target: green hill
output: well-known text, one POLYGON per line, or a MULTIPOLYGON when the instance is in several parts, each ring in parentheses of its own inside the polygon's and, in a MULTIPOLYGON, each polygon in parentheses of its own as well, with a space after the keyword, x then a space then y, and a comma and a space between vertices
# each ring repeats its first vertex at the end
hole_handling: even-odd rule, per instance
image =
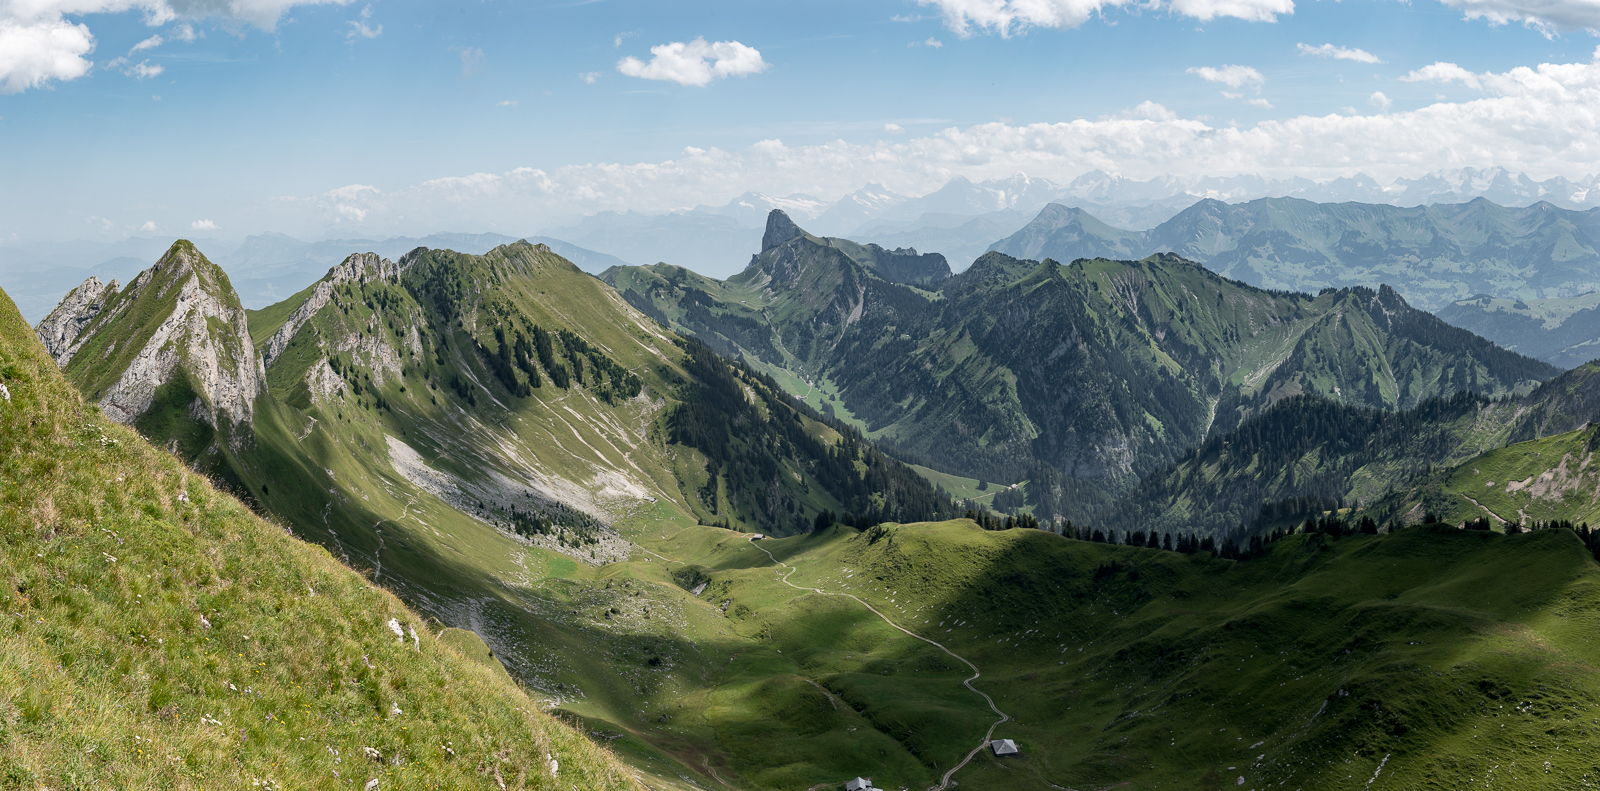
POLYGON ((1141 233, 1121 231, 1089 218, 1065 221, 1075 210, 1052 204, 1027 226, 990 248, 1016 256, 1066 261, 1103 256, 1107 244, 1130 251, 1117 257, 1135 258, 1161 251, 1174 252, 1225 275, 1264 288, 1314 292, 1324 288, 1390 285, 1415 304, 1431 311, 1482 293, 1506 299, 1571 297, 1600 288, 1595 265, 1600 262, 1600 212, 1564 210, 1543 202, 1521 208, 1503 207, 1480 198, 1467 203, 1409 207, 1355 203, 1322 204, 1295 198, 1265 198, 1233 205, 1212 199, 1201 200, 1155 228, 1141 233))
MULTIPOLYGON (((1483 467, 1475 458, 1529 441, 1554 442, 1600 419, 1600 367, 1588 364, 1550 381, 1523 397, 1493 400, 1469 393, 1429 401, 1409 410, 1394 412, 1346 405, 1310 397, 1288 398, 1231 432, 1211 437, 1165 470, 1148 476, 1094 525, 1111 531, 1226 536, 1238 542, 1344 505, 1364 508, 1382 523, 1415 524, 1428 513, 1465 517, 1458 504, 1446 508, 1432 498, 1421 508, 1397 508, 1390 490, 1434 492, 1433 483, 1417 490, 1418 480, 1441 480, 1460 466, 1483 467)), ((1543 510, 1538 520, 1566 519, 1584 521, 1587 511, 1543 510)), ((1543 468, 1517 477, 1544 473, 1543 468)), ((1515 520, 1514 511, 1499 515, 1515 520)))
POLYGON ((1592 632, 1600 568, 1569 530, 1511 536, 1431 527, 1375 536, 1298 535, 1272 543, 1261 557, 1246 561, 1075 541, 1035 530, 983 531, 962 520, 938 524, 890 525, 764 542, 708 543, 691 528, 660 547, 691 562, 700 600, 725 609, 729 631, 748 640, 705 700, 674 713, 690 736, 713 739, 733 753, 727 771, 760 788, 801 788, 863 774, 882 787, 929 787, 977 745, 996 718, 983 699, 960 684, 973 671, 939 648, 884 628, 861 603, 974 663, 982 675, 973 683, 1009 717, 993 733, 1019 742, 1021 757, 1001 760, 984 753, 954 776, 964 789, 1100 788, 1125 783, 1147 788, 1462 788, 1491 769, 1518 788, 1576 788, 1595 763, 1582 749, 1552 749, 1592 741, 1588 720, 1597 716, 1592 632), (764 706, 772 720, 758 732, 724 725, 723 716, 743 706, 764 706), (775 567, 762 549, 795 570, 775 567))
POLYGON ((544 714, 508 678, 456 649, 476 641, 440 637, 441 627, 338 563, 325 550, 292 538, 129 429, 107 420, 74 391, 8 299, 0 298, 0 457, 0 565, 6 621, 0 637, 0 785, 8 788, 155 787, 361 788, 498 787, 497 781, 529 788, 633 788, 629 773, 588 739, 544 714))
POLYGON ((1438 312, 1440 319, 1494 341, 1501 346, 1564 368, 1576 367, 1600 356, 1600 292, 1591 292, 1575 297, 1540 299, 1498 299, 1485 295, 1451 303, 1438 312))
POLYGON ((1232 281, 1176 256, 1160 255, 1138 261, 1080 260, 1066 266, 989 253, 933 293, 887 282, 837 250, 799 232, 758 255, 744 272, 722 283, 672 266, 616 268, 605 275, 630 304, 724 352, 744 356, 809 405, 857 425, 871 438, 926 467, 970 477, 1042 482, 1029 490, 1042 513, 1082 517, 1096 512, 1107 500, 1213 434, 1228 430, 1279 399, 1307 392, 1358 405, 1400 410, 1437 396, 1466 391, 1498 396, 1526 391, 1558 370, 1504 350, 1410 307, 1391 289, 1350 288, 1313 295, 1268 291, 1232 281))

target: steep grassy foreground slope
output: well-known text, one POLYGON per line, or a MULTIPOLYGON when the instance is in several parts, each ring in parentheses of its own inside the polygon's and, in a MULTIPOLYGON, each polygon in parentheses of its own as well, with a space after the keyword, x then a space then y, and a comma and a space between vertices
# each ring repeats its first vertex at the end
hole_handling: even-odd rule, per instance
POLYGON ((0 692, 0 788, 365 788, 376 779, 380 788, 634 788, 634 781, 604 750, 539 711, 469 635, 448 635, 317 548, 286 535, 127 429, 101 417, 66 382, 8 298, 0 297, 0 380, 10 397, 0 398, 0 692), (469 660, 453 643, 478 654, 469 660))
MULTIPOLYGON (((1244 561, 1073 541, 1035 530, 984 532, 963 521, 853 529, 760 544, 796 570, 788 579, 803 587, 856 595, 912 631, 940 641, 982 670, 976 684, 1009 716, 994 736, 1018 740, 1024 755, 1003 761, 983 754, 954 777, 962 788, 1380 789, 1579 788, 1600 769, 1592 750, 1600 717, 1600 567, 1569 530, 1513 535, 1421 527, 1381 536, 1298 535, 1274 543, 1264 557, 1244 561)), ((867 764, 858 769, 885 787, 926 788, 976 744, 995 717, 956 681, 971 673, 931 646, 910 640, 877 646, 850 639, 865 608, 847 599, 784 587, 764 555, 749 548, 736 557, 757 561, 741 570, 726 549, 700 598, 726 606, 739 631, 766 638, 770 685, 798 675, 826 692, 805 696, 798 685, 776 717, 835 729, 861 716, 908 747, 918 764, 867 764), (923 678, 921 696, 900 699, 889 685, 904 677, 923 678)), ((833 778, 812 773, 760 787, 799 787, 833 778)), ((753 767, 774 757, 753 747, 741 763, 753 767)))

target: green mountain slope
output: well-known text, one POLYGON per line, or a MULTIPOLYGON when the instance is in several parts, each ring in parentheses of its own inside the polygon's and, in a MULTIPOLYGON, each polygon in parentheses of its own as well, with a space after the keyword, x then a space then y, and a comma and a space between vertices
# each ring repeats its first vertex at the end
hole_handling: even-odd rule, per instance
POLYGON ((881 787, 930 787, 972 748, 998 718, 958 681, 972 672, 933 646, 911 639, 866 642, 864 608, 841 594, 852 594, 909 630, 939 641, 982 672, 975 683, 1009 718, 993 734, 1018 741, 1022 756, 998 760, 984 752, 954 777, 964 789, 1102 788, 1122 783, 1148 788, 1462 788, 1497 765, 1505 783, 1521 788, 1574 788, 1595 763, 1583 750, 1550 748, 1591 742, 1588 720, 1597 716, 1592 632, 1600 568, 1569 530, 1513 536, 1422 527, 1383 536, 1292 536, 1249 562, 1075 541, 1033 530, 981 531, 967 521, 845 530, 705 555, 703 600, 727 603, 734 629, 771 638, 743 672, 748 684, 768 679, 776 728, 814 727, 818 736, 871 723, 907 747, 916 762, 873 761, 816 750, 810 763, 792 760, 808 740, 721 734, 724 745, 748 739, 745 758, 732 766, 757 787, 807 787, 865 773, 881 787), (776 569, 799 589, 774 578, 763 548, 795 571, 776 569), (922 680, 915 693, 900 686, 907 676, 922 680))
POLYGON ((1127 258, 1170 250, 1228 276, 1260 287, 1301 291, 1389 284, 1414 304, 1432 311, 1479 293, 1510 299, 1571 297, 1600 288, 1600 212, 1563 210, 1543 202, 1524 208, 1502 207, 1480 198, 1468 203, 1405 207, 1356 203, 1320 204, 1294 198, 1266 198, 1239 204, 1203 199, 1154 229, 1135 235, 1095 223, 1061 224, 1066 207, 1049 206, 1034 222, 990 249, 1066 261, 1102 255, 1105 244, 1123 244, 1134 250, 1127 258))
POLYGON ((0 297, 0 527, 0 599, 9 622, 0 632, 0 782, 8 788, 126 787, 131 788, 372 788, 497 788, 497 780, 527 788, 634 788, 630 774, 586 737, 543 714, 511 680, 453 646, 477 643, 470 635, 440 635, 440 628, 335 561, 323 550, 290 537, 164 453, 83 403, 7 298, 0 297))
MULTIPOLYGON (((915 473, 862 441, 854 429, 798 407, 765 377, 670 333, 623 302, 614 291, 542 247, 518 242, 479 257, 419 248, 395 263, 367 254, 353 256, 288 304, 251 314, 267 389, 255 403, 249 443, 234 455, 239 486, 255 505, 439 621, 480 634, 515 678, 551 707, 594 731, 618 736, 611 746, 655 783, 682 788, 685 777, 716 783, 711 744, 680 751, 671 721, 639 722, 640 703, 702 684, 713 648, 681 642, 680 630, 712 616, 687 607, 681 590, 637 543, 645 536, 701 523, 772 534, 808 530, 823 511, 864 521, 940 518, 952 514, 950 500, 915 473), (608 616, 599 619, 589 605, 604 600, 608 616)), ((749 728, 764 715, 742 711, 727 722, 749 728)))
POLYGON ((1284 397, 1308 392, 1375 408, 1405 408, 1435 396, 1464 391, 1496 395, 1524 392, 1557 370, 1509 352, 1409 307, 1393 290, 1348 289, 1312 295, 1265 291, 1229 280, 1173 255, 1132 262, 1094 259, 1063 266, 989 253, 934 294, 883 281, 841 253, 801 233, 762 252, 742 274, 721 283, 675 267, 618 268, 605 276, 632 305, 730 355, 743 355, 806 403, 850 421, 903 456, 938 470, 993 480, 1039 480, 1032 497, 1045 513, 1091 514, 1107 497, 1174 460, 1187 449, 1284 397))
POLYGON ((1501 346, 1564 368, 1576 367, 1600 356, 1600 292, 1592 292, 1577 297, 1541 299, 1497 299, 1486 295, 1451 303, 1438 312, 1440 319, 1489 339, 1501 346))
POLYGON ((1317 515, 1343 504, 1365 507, 1382 523, 1416 524, 1431 510, 1437 515, 1458 513, 1432 504, 1418 509, 1377 506, 1394 489, 1409 491, 1440 468, 1482 467, 1475 458, 1513 444, 1567 435, 1600 418, 1600 367, 1587 365, 1557 377, 1524 397, 1494 400, 1467 393, 1427 402, 1411 410, 1393 412, 1340 404, 1319 398, 1288 398, 1229 433, 1214 436, 1168 468, 1148 477, 1103 517, 1103 527, 1120 531, 1208 534, 1242 543, 1248 537, 1317 515))

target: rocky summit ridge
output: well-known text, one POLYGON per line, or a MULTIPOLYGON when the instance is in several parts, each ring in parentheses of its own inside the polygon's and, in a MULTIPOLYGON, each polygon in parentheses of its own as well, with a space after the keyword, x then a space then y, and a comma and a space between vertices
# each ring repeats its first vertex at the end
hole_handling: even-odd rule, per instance
POLYGON ((112 419, 131 426, 147 415, 167 387, 193 391, 188 414, 214 429, 232 432, 236 442, 245 435, 234 430, 250 422, 257 397, 264 392, 264 369, 250 341, 245 313, 225 274, 187 241, 180 240, 154 265, 140 273, 124 290, 115 282, 103 288, 95 277, 76 288, 35 330, 40 339, 71 380, 112 419))

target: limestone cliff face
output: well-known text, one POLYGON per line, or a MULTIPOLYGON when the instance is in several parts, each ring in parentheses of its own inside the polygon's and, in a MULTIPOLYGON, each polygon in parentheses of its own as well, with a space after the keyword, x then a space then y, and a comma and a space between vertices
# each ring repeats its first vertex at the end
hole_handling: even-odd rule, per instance
POLYGON ((83 284, 69 292, 59 305, 37 326, 36 333, 59 367, 65 367, 79 348, 79 340, 85 327, 100 315, 105 305, 105 298, 109 295, 115 295, 118 290, 118 282, 114 279, 109 286, 103 285, 99 279, 91 276, 83 284))
POLYGON ((141 273, 126 289, 103 288, 93 279, 73 291, 36 330, 71 380, 111 418, 130 425, 138 422, 151 408, 161 390, 169 385, 186 387, 195 395, 187 413, 225 434, 232 445, 247 441, 255 400, 265 391, 264 370, 250 342, 245 312, 225 274, 187 241, 178 241, 155 265, 141 273))
POLYGON ((375 281, 394 281, 403 272, 412 256, 403 257, 400 265, 371 253, 359 253, 352 255, 330 270, 328 275, 318 282, 313 292, 263 345, 261 357, 264 365, 270 365, 289 345, 301 327, 314 316, 328 303, 335 288, 344 283, 364 284, 375 281))

